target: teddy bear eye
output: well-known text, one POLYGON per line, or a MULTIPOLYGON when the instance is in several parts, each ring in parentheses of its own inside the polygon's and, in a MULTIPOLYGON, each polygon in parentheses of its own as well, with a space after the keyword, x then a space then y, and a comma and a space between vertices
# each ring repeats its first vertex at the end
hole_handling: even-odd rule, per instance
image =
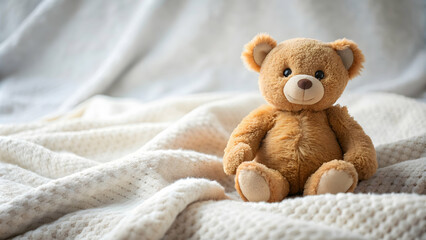
POLYGON ((287 77, 290 75, 291 75, 292 71, 290 68, 286 68, 283 73, 284 76, 287 77))
POLYGON ((315 79, 316 77, 319 81, 320 80, 324 78, 324 72, 320 70, 319 70, 315 72, 315 79))

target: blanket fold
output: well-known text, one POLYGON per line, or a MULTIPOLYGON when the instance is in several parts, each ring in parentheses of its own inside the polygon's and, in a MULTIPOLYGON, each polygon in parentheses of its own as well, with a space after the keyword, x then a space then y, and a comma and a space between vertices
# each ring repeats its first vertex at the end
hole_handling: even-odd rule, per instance
POLYGON ((426 105, 398 95, 376 93, 353 95, 349 93, 340 100, 339 104, 348 105, 349 111, 371 137, 377 150, 379 169, 371 179, 361 182, 353 194, 324 195, 303 197, 297 196, 286 199, 279 203, 243 203, 235 191, 233 177, 225 175, 222 168, 223 149, 231 132, 243 117, 265 101, 257 94, 204 94, 146 103, 130 100, 98 96, 83 103, 70 112, 32 123, 0 126, 0 239, 14 237, 18 239, 73 239, 77 238, 136 239, 251 239, 255 238, 288 239, 318 238, 337 239, 404 239, 425 238, 426 220, 426 105), (373 98, 373 104, 364 104, 373 98))

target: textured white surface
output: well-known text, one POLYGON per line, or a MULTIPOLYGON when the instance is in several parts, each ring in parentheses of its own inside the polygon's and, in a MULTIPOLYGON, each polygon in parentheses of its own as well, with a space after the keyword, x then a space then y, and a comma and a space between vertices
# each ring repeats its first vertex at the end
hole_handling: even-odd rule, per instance
POLYGON ((388 94, 351 95, 341 100, 372 138, 377 149, 379 169, 372 179, 360 183, 354 194, 327 195, 289 198, 279 203, 245 203, 240 200, 233 187, 233 178, 223 174, 221 158, 230 132, 248 112, 264 102, 258 94, 232 96, 215 94, 192 96, 144 104, 133 101, 96 97, 81 105, 71 112, 50 121, 0 127, 0 238, 15 237, 19 239, 72 239, 76 238, 99 239, 231 239, 424 239, 426 226, 426 105, 404 97, 388 94))
POLYGON ((348 89, 354 91, 386 91, 412 97, 420 97, 426 90, 426 65, 424 0, 374 0, 357 1, 273 0, 269 1, 223 0, 208 1, 190 0, 174 0, 170 1, 152 0, 71 0, 1 0, 0 5, 0 123, 28 122, 55 111, 66 111, 90 97, 99 93, 119 97, 131 97, 146 101, 164 97, 214 91, 257 91, 256 74, 246 70, 240 60, 241 48, 259 32, 268 32, 279 42, 290 38, 307 37, 329 42, 344 37, 354 40, 366 55, 365 69, 360 77, 349 83, 348 89))

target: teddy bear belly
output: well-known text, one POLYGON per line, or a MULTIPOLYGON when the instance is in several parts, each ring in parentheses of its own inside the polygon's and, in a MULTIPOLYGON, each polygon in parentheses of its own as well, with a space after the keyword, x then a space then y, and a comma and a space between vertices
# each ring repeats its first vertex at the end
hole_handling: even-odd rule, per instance
POLYGON ((304 185, 308 178, 313 173, 325 162, 343 158, 341 149, 338 143, 335 135, 327 123, 319 121, 309 123, 295 121, 290 127, 288 122, 282 125, 277 123, 268 133, 263 140, 256 156, 256 160, 270 168, 278 170, 288 181, 290 185, 290 194, 303 193, 304 185))

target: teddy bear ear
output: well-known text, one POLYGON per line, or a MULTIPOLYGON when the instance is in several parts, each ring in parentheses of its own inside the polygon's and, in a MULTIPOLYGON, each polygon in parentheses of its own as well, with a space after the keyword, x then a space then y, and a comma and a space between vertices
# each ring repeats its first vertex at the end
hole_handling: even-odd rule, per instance
POLYGON ((349 79, 351 79, 356 76, 359 75, 363 67, 364 60, 364 56, 361 51, 358 47, 356 43, 350 40, 346 39, 340 39, 330 43, 332 48, 336 50, 349 74, 349 79))
POLYGON ((267 55, 277 44, 275 40, 267 34, 258 34, 248 43, 244 47, 244 49, 241 57, 247 68, 254 71, 259 72, 262 64, 267 55))

